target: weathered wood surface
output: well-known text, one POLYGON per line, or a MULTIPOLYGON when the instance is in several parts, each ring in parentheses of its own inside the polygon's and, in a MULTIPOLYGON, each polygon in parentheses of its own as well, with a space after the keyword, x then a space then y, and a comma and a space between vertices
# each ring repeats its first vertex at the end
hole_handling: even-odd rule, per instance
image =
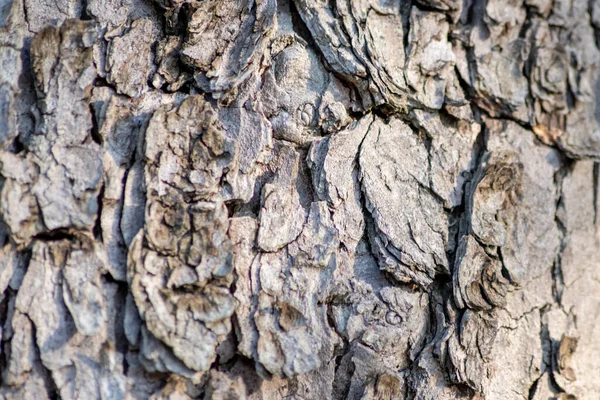
POLYGON ((600 0, 0 0, 0 399, 380 399, 600 399, 600 231, 598 190, 600 150, 600 0))

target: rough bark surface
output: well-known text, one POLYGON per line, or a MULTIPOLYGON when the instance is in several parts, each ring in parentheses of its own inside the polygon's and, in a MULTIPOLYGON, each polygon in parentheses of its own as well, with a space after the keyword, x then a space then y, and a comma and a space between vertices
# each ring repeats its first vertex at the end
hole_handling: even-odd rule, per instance
POLYGON ((600 399, 600 173, 600 0, 0 0, 0 399, 214 399, 365 399, 600 399))

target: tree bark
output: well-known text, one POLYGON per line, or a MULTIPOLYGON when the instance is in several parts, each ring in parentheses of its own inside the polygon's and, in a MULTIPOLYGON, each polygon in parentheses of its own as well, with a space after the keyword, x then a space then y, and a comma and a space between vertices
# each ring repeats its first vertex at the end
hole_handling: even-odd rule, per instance
POLYGON ((1 0, 0 9, 0 399, 488 399, 597 399, 600 395, 600 222, 597 217, 600 146, 600 0, 1 0))

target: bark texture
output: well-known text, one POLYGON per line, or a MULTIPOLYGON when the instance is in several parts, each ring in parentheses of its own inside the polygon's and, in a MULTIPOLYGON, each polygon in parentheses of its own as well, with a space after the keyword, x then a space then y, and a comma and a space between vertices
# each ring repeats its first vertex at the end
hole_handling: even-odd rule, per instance
POLYGON ((600 107, 600 0, 0 0, 0 399, 170 399, 313 399, 317 400, 464 399, 600 399, 600 237, 599 204, 600 107))

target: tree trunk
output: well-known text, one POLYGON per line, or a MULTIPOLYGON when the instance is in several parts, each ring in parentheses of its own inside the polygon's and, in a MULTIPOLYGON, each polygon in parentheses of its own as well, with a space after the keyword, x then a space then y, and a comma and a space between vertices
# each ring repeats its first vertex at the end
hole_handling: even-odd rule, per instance
POLYGON ((600 0, 1 0, 0 11, 0 399, 459 399, 598 399, 600 395, 600 222, 597 217, 600 147, 599 68, 600 0))

